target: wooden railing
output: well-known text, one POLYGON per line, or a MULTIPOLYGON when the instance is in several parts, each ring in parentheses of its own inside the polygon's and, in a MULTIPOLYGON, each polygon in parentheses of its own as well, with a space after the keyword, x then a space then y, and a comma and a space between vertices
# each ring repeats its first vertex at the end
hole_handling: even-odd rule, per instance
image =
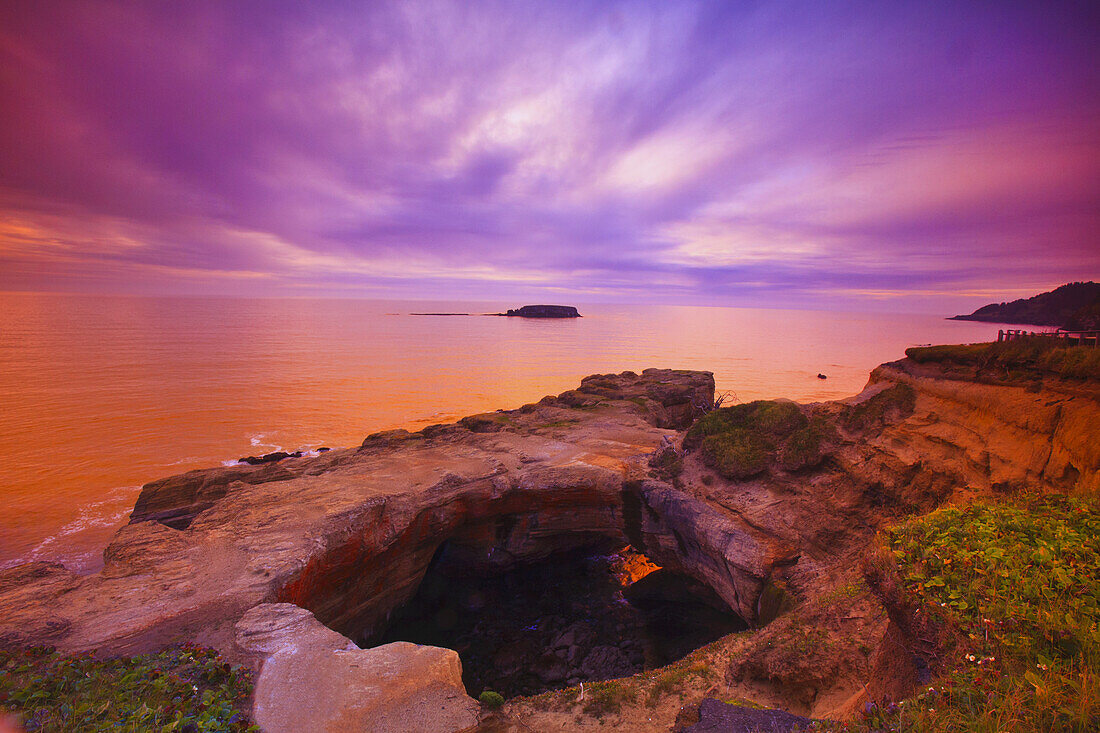
POLYGON ((1060 339, 1066 339, 1068 345, 1075 345, 1100 347, 1100 331, 1075 331, 1060 329, 1053 331, 1027 331, 1019 329, 1011 329, 1007 330, 999 330, 997 341, 1009 341, 1021 338, 1032 337, 1040 337, 1060 339))

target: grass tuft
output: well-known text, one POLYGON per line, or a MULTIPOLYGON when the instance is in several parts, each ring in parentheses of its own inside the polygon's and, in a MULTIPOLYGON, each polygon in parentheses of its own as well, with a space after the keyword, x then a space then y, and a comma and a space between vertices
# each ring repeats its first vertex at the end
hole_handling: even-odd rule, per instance
POLYGON ((906 349, 906 356, 919 363, 950 363, 976 367, 981 372, 988 372, 1010 380, 1024 380, 1048 374, 1064 378, 1093 380, 1100 379, 1100 348, 1068 345, 1067 341, 1048 337, 1029 337, 1010 341, 963 345, 943 345, 906 349))

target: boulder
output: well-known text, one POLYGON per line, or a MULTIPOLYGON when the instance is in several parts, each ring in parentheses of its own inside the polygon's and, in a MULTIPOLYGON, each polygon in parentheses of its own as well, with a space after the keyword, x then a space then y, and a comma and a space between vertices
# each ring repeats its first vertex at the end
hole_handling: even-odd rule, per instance
POLYGON ((238 463, 243 463, 251 465, 260 465, 266 463, 273 463, 288 458, 298 458, 303 456, 302 451, 296 451, 292 453, 281 451, 277 451, 259 456, 249 456, 238 459, 238 463))
POLYGON ((686 729, 684 733, 783 733, 805 730, 815 722, 811 719, 776 709, 762 709, 723 703, 712 698, 705 698, 700 705, 699 712, 700 722, 686 729))
POLYGON ((265 733, 335 733, 339 731, 368 730, 378 733, 395 733, 414 730, 426 733, 449 733, 468 729, 478 723, 479 705, 466 695, 461 676, 461 665, 456 651, 401 642, 361 650, 348 639, 322 625, 309 612, 289 604, 263 604, 247 612, 236 625, 237 643, 242 650, 262 657, 255 687, 252 717, 265 733))

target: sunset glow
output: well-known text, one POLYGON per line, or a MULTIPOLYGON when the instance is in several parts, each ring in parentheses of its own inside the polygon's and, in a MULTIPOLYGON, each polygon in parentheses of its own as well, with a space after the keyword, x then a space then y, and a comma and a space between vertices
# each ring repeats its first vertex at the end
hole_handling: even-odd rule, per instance
POLYGON ((1100 275, 1100 23, 1090 3, 853 3, 452 3, 166 4, 9 2, 0 7, 0 290, 433 298, 546 298, 845 307, 870 300, 951 312, 1100 275))

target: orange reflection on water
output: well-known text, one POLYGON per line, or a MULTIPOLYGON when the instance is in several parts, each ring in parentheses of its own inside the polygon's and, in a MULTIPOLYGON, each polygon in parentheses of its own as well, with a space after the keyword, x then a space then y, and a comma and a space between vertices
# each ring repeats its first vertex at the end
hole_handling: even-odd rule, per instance
POLYGON ((28 557, 61 558, 84 569, 96 566, 100 548, 129 512, 140 485, 152 479, 272 450, 355 445, 371 432, 397 427, 415 428, 497 408, 513 408, 574 387, 587 374, 662 367, 713 370, 720 390, 732 390, 739 400, 782 397, 804 400, 833 399, 858 392, 873 365, 902 356, 904 348, 917 343, 983 340, 996 333, 997 325, 889 315, 670 306, 582 305, 583 319, 531 320, 518 318, 409 316, 410 311, 498 312, 517 303, 406 303, 354 300, 143 298, 4 294, 0 296, 0 443, 5 447, 3 497, 8 510, 0 516, 0 563, 28 557))

